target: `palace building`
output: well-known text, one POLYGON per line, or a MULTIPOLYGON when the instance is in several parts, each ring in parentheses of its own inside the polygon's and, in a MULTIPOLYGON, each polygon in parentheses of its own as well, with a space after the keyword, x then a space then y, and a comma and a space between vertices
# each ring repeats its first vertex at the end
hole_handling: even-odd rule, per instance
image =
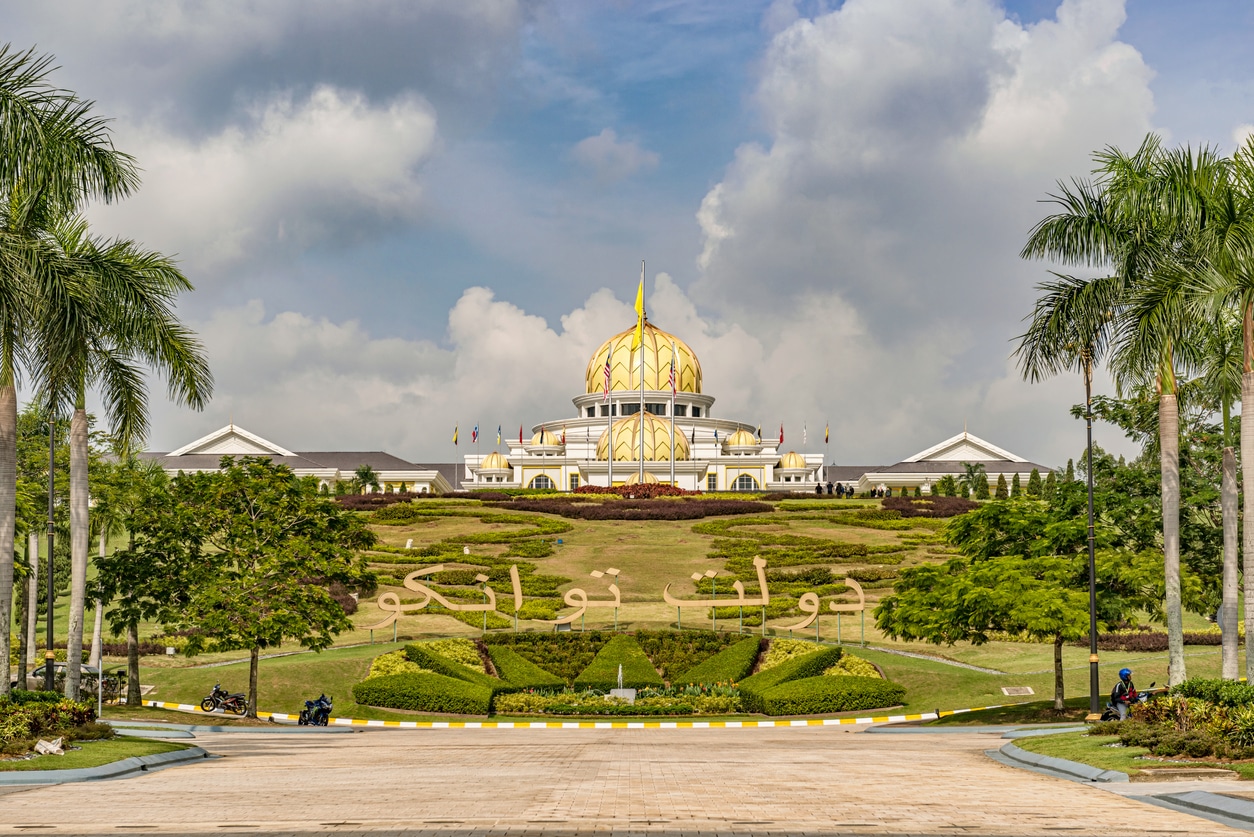
POLYGON ((824 455, 781 451, 778 441, 759 437, 753 424, 716 416, 714 396, 704 392, 701 362, 685 342, 644 320, 641 348, 632 350, 635 325, 604 342, 588 361, 583 390, 572 398, 573 413, 534 425, 530 437, 506 440, 508 451, 465 455, 461 488, 553 488, 572 491, 582 485, 631 485, 639 482, 672 484, 694 491, 812 491, 823 478, 824 455), (675 376, 672 395, 672 362, 675 376))

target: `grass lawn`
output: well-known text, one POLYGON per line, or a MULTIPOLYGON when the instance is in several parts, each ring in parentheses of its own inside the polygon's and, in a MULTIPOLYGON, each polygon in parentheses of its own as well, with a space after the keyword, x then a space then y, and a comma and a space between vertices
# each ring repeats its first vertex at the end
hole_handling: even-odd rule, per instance
POLYGON ((1051 700, 1029 702, 957 715, 946 716, 937 720, 925 722, 927 726, 1015 725, 1028 724, 1043 724, 1063 722, 1083 722, 1089 711, 1089 700, 1086 696, 1066 699, 1066 708, 1061 711, 1055 710, 1051 700))
POLYGON ((1243 780, 1254 779, 1254 763, 1223 763, 1191 760, 1180 758, 1147 760, 1139 757, 1148 754, 1148 749, 1141 747, 1112 747, 1108 745, 1118 743, 1117 736, 1089 736, 1083 733, 1064 733, 1016 740, 1014 745, 1031 752, 1061 758, 1086 764, 1103 769, 1120 771, 1128 774, 1133 780, 1149 778, 1140 772, 1145 768, 1177 766, 1192 767, 1215 767, 1235 770, 1243 780))
POLYGON ((47 755, 27 760, 0 760, 0 771, 28 771, 95 767, 133 757, 152 755, 186 749, 187 745, 176 744, 160 741, 119 736, 113 740, 76 742, 74 746, 80 746, 80 750, 67 750, 64 756, 47 755))

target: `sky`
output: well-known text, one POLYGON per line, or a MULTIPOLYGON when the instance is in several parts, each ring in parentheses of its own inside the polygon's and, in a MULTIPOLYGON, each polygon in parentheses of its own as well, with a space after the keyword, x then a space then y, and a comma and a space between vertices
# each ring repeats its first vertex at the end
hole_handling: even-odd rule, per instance
MULTIPOLYGON (((89 99, 111 120, 114 142, 143 168, 143 188, 124 202, 87 209, 94 230, 173 255, 197 289, 180 300, 179 314, 201 337, 215 377, 215 397, 201 413, 168 403, 155 380, 149 450, 170 450, 231 422, 294 450, 385 450, 419 463, 459 459, 474 424, 486 435, 573 415, 588 358, 605 338, 630 326, 641 261, 647 261, 649 320, 689 342, 701 360, 715 415, 786 430, 786 445, 844 464, 889 464, 966 429, 1030 460, 1054 466, 1082 453, 1084 429, 1068 412, 1084 393, 1075 375, 1025 384, 1010 355, 1048 266, 1017 256, 1056 182, 1089 174, 1094 150, 1137 145, 1147 133, 1230 152, 1254 127, 1254 7, 1242 0, 690 0, 459 0, 205 2, 201 0, 43 0, 6 4, 2 13, 10 44, 56 55, 55 81, 89 99)), ((1118 430, 1098 426, 1098 444, 1131 453, 1118 430)))

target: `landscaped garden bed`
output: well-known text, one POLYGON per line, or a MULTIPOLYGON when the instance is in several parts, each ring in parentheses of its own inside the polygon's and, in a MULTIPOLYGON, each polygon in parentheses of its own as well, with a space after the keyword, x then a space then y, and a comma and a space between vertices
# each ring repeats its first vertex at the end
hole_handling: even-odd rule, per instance
POLYGON ((901 704, 905 689, 886 680, 872 664, 834 648, 806 641, 718 635, 712 632, 649 631, 636 635, 599 632, 564 634, 495 634, 481 640, 457 639, 413 644, 374 659, 368 678, 353 687, 354 699, 360 704, 404 710, 468 715, 641 716, 732 715, 745 712, 775 715, 803 715, 883 708, 901 704), (620 687, 637 690, 634 701, 608 693, 620 687))
POLYGON ((91 703, 71 701, 54 692, 15 690, 0 699, 0 766, 7 760, 30 758, 38 741, 60 739, 64 745, 70 746, 72 742, 111 739, 114 735, 113 727, 96 721, 95 708, 91 703))

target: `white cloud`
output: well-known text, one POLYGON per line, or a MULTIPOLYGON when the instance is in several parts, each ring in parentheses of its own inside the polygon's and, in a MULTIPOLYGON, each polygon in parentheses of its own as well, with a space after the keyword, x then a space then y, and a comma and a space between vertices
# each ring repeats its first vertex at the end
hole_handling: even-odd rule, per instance
POLYGON ((1242 124, 1233 129, 1232 135, 1232 142, 1235 147, 1242 147, 1247 143, 1254 134, 1254 124, 1242 124))
POLYGON ((655 168, 659 161, 659 155, 643 148, 633 140, 620 140, 613 129, 605 128, 598 134, 586 138, 575 144, 571 151, 571 156, 574 161, 594 174, 598 180, 609 183, 624 179, 641 170, 655 168))
POLYGON ((359 94, 322 86, 300 100, 285 92, 254 104, 243 119, 202 140, 188 140, 151 124, 145 127, 119 126, 119 145, 132 151, 143 162, 145 185, 136 196, 120 204, 93 210, 99 230, 140 231, 146 244, 166 252, 176 252, 197 268, 216 267, 262 257, 274 251, 297 252, 318 243, 340 244, 372 227, 415 217, 421 208, 418 169, 432 155, 437 143, 436 116, 421 98, 406 96, 375 106, 359 94))

